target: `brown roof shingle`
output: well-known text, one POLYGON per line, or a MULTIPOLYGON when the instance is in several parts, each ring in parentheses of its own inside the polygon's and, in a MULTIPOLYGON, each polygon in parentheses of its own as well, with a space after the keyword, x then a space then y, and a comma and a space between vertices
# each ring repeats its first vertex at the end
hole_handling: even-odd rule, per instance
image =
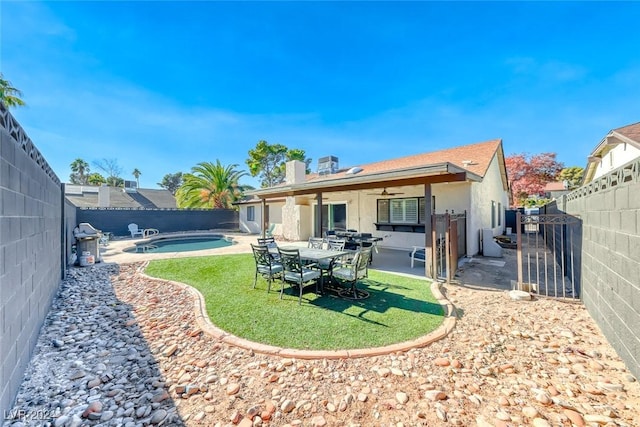
MULTIPOLYGON (((501 145, 501 138, 488 141, 436 151, 376 162, 367 164, 359 165, 363 170, 356 175, 360 176, 383 172, 443 163, 448 162, 475 174, 484 177, 488 167, 496 152, 501 145)), ((344 175, 348 169, 344 169, 337 173, 329 175, 323 175, 311 174, 307 176, 307 181, 313 180, 334 179, 344 175)))
POLYGON ((640 122, 633 124, 629 125, 613 130, 613 131, 639 143, 640 143, 640 122))

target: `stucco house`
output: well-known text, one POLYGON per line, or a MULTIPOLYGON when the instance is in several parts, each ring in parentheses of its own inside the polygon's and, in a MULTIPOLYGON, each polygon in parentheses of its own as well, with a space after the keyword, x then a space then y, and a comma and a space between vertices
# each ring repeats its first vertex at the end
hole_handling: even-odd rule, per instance
POLYGON ((489 141, 345 168, 340 168, 338 157, 330 156, 319 159, 317 172, 305 176, 305 164, 296 160, 287 164, 285 182, 274 187, 258 189, 248 192, 250 199, 238 204, 240 208, 239 222, 241 230, 251 233, 260 233, 268 228, 275 235, 288 240, 305 240, 312 236, 322 236, 327 229, 352 229, 384 238, 378 246, 394 249, 410 249, 414 246, 432 247, 432 223, 428 219, 432 213, 466 213, 466 254, 473 255, 480 251, 480 236, 483 229, 492 229, 495 236, 504 231, 504 210, 509 204, 509 190, 502 141, 497 139, 489 141))
POLYGON ((640 122, 611 130, 601 141, 589 156, 587 166, 584 173, 583 184, 587 184, 617 168, 627 163, 640 157, 640 122))

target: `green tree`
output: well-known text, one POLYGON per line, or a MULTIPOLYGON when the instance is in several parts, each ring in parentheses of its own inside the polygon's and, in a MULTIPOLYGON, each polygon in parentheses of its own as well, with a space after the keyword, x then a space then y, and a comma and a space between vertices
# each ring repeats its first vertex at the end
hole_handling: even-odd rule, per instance
POLYGON ((10 108, 20 106, 24 106, 25 102, 21 99, 22 93, 21 91, 12 86, 11 82, 5 79, 2 73, 0 71, 0 100, 4 103, 7 108, 10 108))
POLYGON ((88 163, 80 158, 76 158, 70 165, 71 170, 73 174, 70 174, 70 181, 72 184, 85 185, 88 183, 88 177, 90 173, 90 168, 88 163))
POLYGON ((300 149, 290 149, 281 144, 270 144, 266 141, 260 139, 255 148, 249 151, 249 158, 245 161, 249 168, 249 173, 254 177, 259 176, 262 188, 269 187, 282 183, 285 178, 286 166, 286 162, 293 160, 299 160, 304 162, 306 166, 306 172, 310 173, 309 166, 312 160, 306 157, 305 151, 300 149))
POLYGON ((132 174, 136 180, 136 185, 138 188, 140 187, 139 182, 139 177, 142 173, 136 168, 132 171, 132 174))
POLYGON ((182 184, 183 180, 183 176, 182 172, 178 172, 173 174, 167 174, 163 177, 162 182, 156 184, 170 191, 174 196, 178 189, 182 184))
POLYGON ((98 186, 107 183, 107 180, 99 173, 95 172, 90 174, 89 174, 87 178, 87 181, 89 184, 98 186))
POLYGON ((245 172, 237 171, 238 164, 226 166, 222 165, 218 159, 215 164, 210 162, 202 162, 192 168, 190 173, 183 175, 183 184, 177 191, 176 196, 178 207, 185 208, 212 208, 216 209, 233 208, 232 203, 238 200, 242 197, 242 188, 238 183, 239 179, 247 174, 245 172))
POLYGON ((577 188, 581 185, 583 177, 584 172, 584 168, 577 166, 573 166, 571 167, 567 167, 563 169, 558 176, 560 181, 566 181, 568 185, 568 189, 572 190, 577 188))

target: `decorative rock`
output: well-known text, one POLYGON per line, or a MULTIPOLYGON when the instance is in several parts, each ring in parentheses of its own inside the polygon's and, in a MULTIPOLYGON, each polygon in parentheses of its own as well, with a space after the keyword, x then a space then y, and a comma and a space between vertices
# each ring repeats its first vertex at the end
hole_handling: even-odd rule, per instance
POLYGON ((163 356, 168 357, 172 356, 178 349, 178 345, 177 344, 173 344, 164 349, 163 354, 163 356))
POLYGON ((154 411, 151 417, 151 418, 150 422, 153 424, 157 424, 161 422, 165 419, 167 415, 167 411, 163 409, 159 409, 155 411, 154 411))
POLYGON ((434 360, 434 364, 437 366, 445 367, 450 365, 450 363, 449 359, 440 357, 434 360))
POLYGON ((401 404, 405 404, 408 402, 409 398, 407 394, 403 392, 397 392, 396 395, 396 400, 401 404))
POLYGON ((511 300, 520 301, 529 301, 533 298, 531 296, 528 292, 517 290, 512 290, 508 292, 508 295, 511 300))
POLYGON ((295 409, 295 405, 293 401, 288 399, 284 401, 281 406, 281 410, 285 413, 289 413, 295 409))
POLYGON ((432 401, 437 401, 444 400, 447 398, 447 394, 443 391, 439 390, 430 390, 426 392, 425 393, 425 398, 432 401))
POLYGON ((532 426, 537 427, 551 427, 551 424, 546 420, 542 418, 534 418, 532 422, 532 426))
POLYGON ((583 417, 579 412, 573 410, 567 409, 563 409, 563 413, 568 417, 572 424, 578 427, 583 427, 586 425, 585 421, 583 417))
POLYGON ((321 416, 316 416, 312 418, 311 422, 311 426, 316 427, 323 427, 327 425, 327 421, 326 420, 323 416, 319 415, 321 416))
POLYGON ((89 404, 82 414, 83 419, 84 418, 88 418, 90 414, 95 413, 99 413, 102 411, 103 405, 100 401, 94 401, 89 404))
POLYGON ((226 388, 226 394, 229 395, 234 395, 238 393, 240 389, 240 384, 236 383, 230 383, 226 388))
POLYGON ((533 407, 529 406, 525 406, 527 407, 523 407, 522 410, 523 415, 524 415, 529 418, 532 419, 538 416, 539 413, 537 409, 533 407))

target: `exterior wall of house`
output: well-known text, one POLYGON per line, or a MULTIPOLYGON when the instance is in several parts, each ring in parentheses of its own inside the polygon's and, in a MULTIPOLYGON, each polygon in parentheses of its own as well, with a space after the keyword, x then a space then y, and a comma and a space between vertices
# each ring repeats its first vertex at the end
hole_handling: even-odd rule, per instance
MULTIPOLYGON (((241 231, 251 234, 261 234, 263 221, 262 210, 262 204, 259 203, 252 204, 240 205, 239 214, 239 227, 241 231), (248 206, 254 206, 254 220, 249 222, 248 218, 248 206)), ((269 209, 269 220, 270 224, 275 224, 275 227, 271 234, 278 235, 282 235, 282 213, 284 202, 273 202, 267 204, 267 209, 269 209)))
POLYGON ((595 171, 593 179, 600 177, 621 166, 639 157, 640 157, 640 150, 632 145, 624 143, 620 143, 603 156, 595 171))
POLYGON ((471 183, 471 205, 473 209, 468 211, 467 222, 468 235, 467 244, 467 255, 473 255, 479 253, 480 249, 480 235, 483 229, 488 228, 492 228, 494 236, 500 234, 504 231, 505 223, 504 212, 509 203, 508 192, 503 188, 498 157, 494 156, 482 181, 471 183), (495 223, 492 227, 492 215, 495 219, 495 223))

